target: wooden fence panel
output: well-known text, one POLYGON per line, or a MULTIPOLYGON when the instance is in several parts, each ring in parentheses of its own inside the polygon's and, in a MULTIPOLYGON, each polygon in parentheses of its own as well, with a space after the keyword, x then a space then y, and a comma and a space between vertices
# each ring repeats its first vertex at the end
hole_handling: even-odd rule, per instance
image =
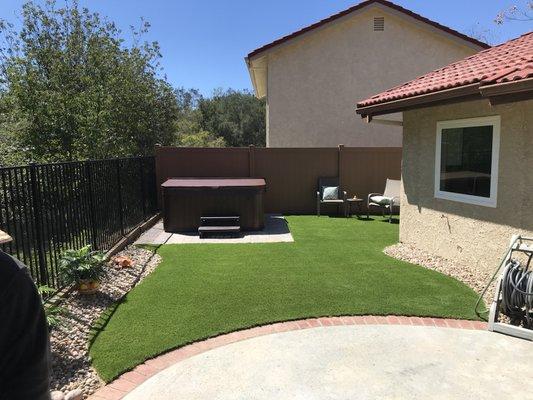
MULTIPOLYGON (((169 178, 176 177, 245 177, 250 176, 249 148, 188 148, 166 147, 160 147, 156 149, 156 171, 158 188, 165 181, 169 178)), ((161 191, 159 189, 159 201, 161 191)))
POLYGON ((317 182, 319 177, 338 176, 338 150, 334 148, 262 148, 254 150, 255 167, 254 171, 256 177, 264 177, 267 183, 267 191, 264 198, 265 202, 265 211, 271 213, 281 213, 310 214, 316 212, 316 198, 317 182))
POLYGON ((345 148, 341 149, 340 164, 341 176, 340 174, 341 183, 347 192, 349 197, 357 196, 366 199, 368 193, 382 193, 384 189, 387 178, 396 179, 400 179, 401 171, 401 149, 395 148, 345 148))
MULTIPOLYGON (((401 148, 354 148, 339 146, 339 148, 228 148, 207 149, 162 147, 156 150, 157 181, 159 185, 171 177, 261 177, 267 181, 267 191, 264 198, 265 211, 269 213, 302 214, 312 214, 316 212, 316 194, 318 177, 340 176, 341 184, 350 197, 356 195, 365 199, 369 192, 382 192, 387 178, 399 179, 401 171, 401 148)), ((328 211, 336 212, 334 207, 328 211)))

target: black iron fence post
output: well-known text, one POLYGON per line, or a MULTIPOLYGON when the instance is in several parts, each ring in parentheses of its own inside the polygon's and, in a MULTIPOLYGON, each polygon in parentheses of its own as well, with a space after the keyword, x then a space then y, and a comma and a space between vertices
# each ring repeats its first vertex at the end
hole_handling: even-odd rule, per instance
POLYGON ((35 246, 37 251, 39 264, 39 277, 38 281, 42 284, 49 285, 47 265, 46 261, 43 234, 42 204, 37 173, 37 167, 35 163, 30 163, 30 181, 33 204, 34 216, 35 235, 36 241, 35 246))
POLYGON ((140 157, 139 160, 140 179, 141 195, 142 204, 143 220, 146 220, 146 197, 145 190, 144 169, 144 157, 140 157))
POLYGON ((121 178, 120 159, 116 159, 116 169, 117 177, 118 197, 119 209, 120 215, 119 213, 120 223, 120 231, 122 236, 126 235, 125 234, 124 223, 124 218, 123 201, 122 197, 121 178))
POLYGON ((92 246, 94 250, 98 250, 97 237, 97 232, 95 214, 94 204, 93 185, 92 172, 91 161, 85 161, 85 169, 88 191, 89 211, 91 236, 92 246))
POLYGON ((15 241, 1 246, 18 257, 29 266, 32 277, 37 285, 46 285, 58 290, 63 288, 58 276, 62 249, 78 248, 88 243, 96 250, 111 249, 123 236, 155 214, 156 197, 154 157, 136 157, 124 159, 112 159, 64 162, 49 164, 35 164, 13 167, 0 167, 0 227, 11 233, 15 241), (115 169, 118 177, 113 176, 115 169))

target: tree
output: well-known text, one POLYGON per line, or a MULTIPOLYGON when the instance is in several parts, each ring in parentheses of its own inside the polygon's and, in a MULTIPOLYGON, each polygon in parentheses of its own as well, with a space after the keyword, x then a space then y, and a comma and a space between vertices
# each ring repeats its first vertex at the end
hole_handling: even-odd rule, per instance
POLYGON ((198 103, 203 98, 197 89, 191 89, 179 88, 175 90, 175 95, 177 103, 177 111, 175 125, 175 130, 178 141, 180 136, 194 134, 200 132, 200 115, 198 111, 198 103))
POLYGON ((515 21, 533 21, 533 0, 528 0, 523 7, 515 5, 506 9, 502 11, 496 16, 495 21, 497 24, 502 25, 506 20, 515 21))
POLYGON ((176 138, 176 145, 186 147, 203 147, 246 146, 252 144, 259 146, 265 146, 265 108, 264 101, 259 100, 246 91, 242 92, 229 89, 225 91, 216 90, 211 98, 205 98, 195 89, 178 88, 175 92, 178 105, 177 119, 175 124, 176 138))
POLYGON ((14 113, 15 108, 10 99, 5 96, 0 91, 0 167, 2 166, 23 165, 28 163, 29 159, 27 159, 23 146, 19 139, 21 134, 26 128, 26 120, 15 112, 14 113))
POLYGON ((484 43, 491 44, 497 42, 497 36, 493 30, 485 27, 479 23, 475 23, 468 29, 464 32, 469 36, 478 40, 484 43))
POLYGON ((222 137, 228 146, 238 147, 252 145, 261 146, 265 146, 265 122, 265 104, 264 100, 259 100, 247 91, 237 91, 229 89, 225 91, 220 90, 216 90, 211 98, 201 98, 198 103, 198 109, 200 114, 199 121, 201 130, 214 133, 218 136, 222 137))
POLYGON ((1 99, 0 138, 15 136, 27 158, 39 161, 51 161, 151 154, 156 144, 171 144, 174 139, 174 131, 177 109, 176 98, 172 87, 158 75, 161 56, 157 42, 148 43, 140 41, 150 26, 144 20, 140 29, 132 29, 132 45, 126 45, 121 32, 114 24, 85 8, 80 8, 76 0, 59 9, 55 0, 47 0, 42 6, 30 1, 22 6, 22 27, 18 32, 5 22, 0 23, 0 31, 3 36, 3 44, 0 48, 1 99))
POLYGON ((198 109, 198 104, 204 98, 197 89, 189 89, 179 88, 175 90, 178 111, 175 123, 175 134, 176 132, 175 145, 182 147, 226 147, 224 139, 204 130, 201 130, 200 123, 201 114, 198 109))
POLYGON ((205 131, 199 131, 199 132, 187 134, 179 134, 176 139, 176 145, 180 147, 213 147, 215 148, 226 147, 226 142, 222 137, 218 137, 209 132, 205 131))

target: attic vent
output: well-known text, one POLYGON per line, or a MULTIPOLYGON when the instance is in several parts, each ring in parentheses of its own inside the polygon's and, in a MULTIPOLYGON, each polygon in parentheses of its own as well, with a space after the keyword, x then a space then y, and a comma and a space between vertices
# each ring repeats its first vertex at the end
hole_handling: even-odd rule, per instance
POLYGON ((384 17, 374 17, 374 31, 384 31, 384 17))

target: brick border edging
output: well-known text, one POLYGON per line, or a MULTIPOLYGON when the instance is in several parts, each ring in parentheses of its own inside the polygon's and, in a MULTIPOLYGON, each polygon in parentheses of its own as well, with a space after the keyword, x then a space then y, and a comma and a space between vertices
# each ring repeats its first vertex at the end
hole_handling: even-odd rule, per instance
POLYGON ((125 373, 112 382, 96 391, 88 400, 119 400, 145 381, 173 364, 201 353, 226 345, 240 341, 270 334, 318 327, 342 325, 399 325, 422 326, 476 330, 487 330, 487 323, 479 321, 418 317, 392 316, 344 316, 340 317, 330 317, 314 318, 292 321, 280 322, 251 328, 224 334, 178 348, 146 361, 136 367, 131 371, 125 373))

